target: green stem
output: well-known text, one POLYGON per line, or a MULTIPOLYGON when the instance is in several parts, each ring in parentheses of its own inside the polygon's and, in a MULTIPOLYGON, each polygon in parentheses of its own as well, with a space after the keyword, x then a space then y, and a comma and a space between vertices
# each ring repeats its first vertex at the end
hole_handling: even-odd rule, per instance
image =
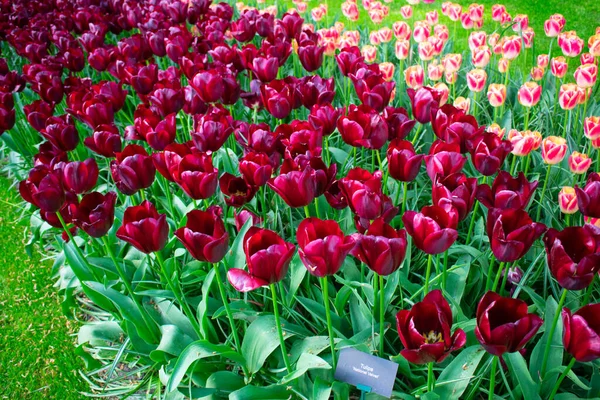
POLYGON ((310 218, 310 214, 308 206, 304 206, 304 210, 306 218, 310 218))
POLYGON ((466 242, 467 245, 470 241, 471 235, 474 228, 475 221, 476 219, 479 206, 479 201, 476 201, 475 204, 472 214, 471 220, 469 226, 466 242))
POLYGON ((496 259, 495 257, 492 257, 489 264, 487 277, 486 282, 486 287, 485 285, 486 292, 490 290, 492 281, 493 266, 494 266, 496 259))
POLYGON ((442 278, 442 287, 445 291, 446 288, 447 274, 447 267, 449 254, 448 253, 448 248, 444 253, 444 260, 442 278))
POLYGON ((556 383, 550 396, 549 395, 549 400, 553 400, 557 393, 562 382, 571 370, 574 365, 577 359, 573 358, 560 376, 556 383))
POLYGON ((320 219, 320 214, 318 204, 318 198, 315 198, 314 201, 314 203, 316 215, 317 218, 320 219))
POLYGON ((332 358, 333 368, 334 372, 336 370, 337 364, 335 349, 334 335, 329 301, 329 297, 328 280, 326 276, 320 278, 321 282, 321 286, 323 291, 323 299, 325 308, 327 324, 330 346, 332 358))
POLYGON ((561 297, 558 304, 549 333, 548 335, 544 353, 541 370, 541 374, 542 380, 545 376, 548 358, 550 351, 553 337, 557 324, 559 318, 561 314, 561 311, 565 302, 567 294, 567 290, 563 288, 562 291, 561 297))
POLYGON ((435 388, 435 379, 433 371, 433 362, 431 362, 427 364, 427 372, 428 370, 427 379, 427 391, 432 393, 435 388))
POLYGON ((526 160, 525 167, 523 172, 524 172, 525 177, 527 176, 530 165, 531 157, 531 153, 527 155, 526 160))
POLYGON ((289 360, 281 326, 279 313, 277 301, 277 295, 275 285, 272 282, 270 285, 270 288, 272 296, 273 307, 275 322, 277 329, 282 354, 285 365, 288 373, 292 373, 291 365, 289 360))
POLYGON ((142 202, 146 200, 146 198, 144 189, 142 189, 139 191, 142 202))
POLYGON ((536 221, 539 221, 541 215, 541 211, 543 207, 543 202, 549 178, 551 167, 550 163, 547 167, 546 176, 545 174, 544 184, 542 189, 540 201, 538 206, 538 210, 536 216, 536 221))
POLYGON ((506 269, 503 276, 501 285, 499 289, 500 292, 503 292, 506 288, 507 278, 510 271, 510 264, 511 263, 507 264, 506 269))
POLYGON ((505 262, 501 262, 500 265, 500 266, 495 278, 494 283, 491 290, 497 293, 498 283, 499 285, 501 275, 503 270, 505 266, 505 262))
POLYGON ((513 177, 515 175, 515 171, 517 156, 513 154, 512 156, 512 160, 510 168, 510 173, 513 177))
POLYGON ((220 275, 219 267, 218 269, 219 264, 214 262, 213 267, 219 290, 227 316, 228 317, 232 332, 235 346, 237 351, 241 351, 239 336, 233 317, 228 300, 224 285, 220 275))
POLYGON ((488 398, 489 400, 493 400, 494 396, 495 380, 496 371, 498 362, 498 356, 492 356, 492 361, 490 375, 490 385, 488 398))
POLYGON ((79 257, 85 264, 87 268, 94 277, 97 282, 102 282, 103 280, 96 274, 96 269, 92 267, 84 256, 81 250, 77 245, 72 234, 62 216, 59 211, 55 213, 68 237, 79 257))
POLYGON ((429 253, 428 257, 426 273, 425 280, 424 291, 424 295, 427 295, 429 291, 429 284, 431 269, 432 260, 433 256, 430 254, 429 253))
POLYGON ((382 275, 378 275, 379 277, 379 286, 380 308, 380 327, 379 348, 379 352, 378 356, 383 358, 384 350, 384 333, 385 311, 385 302, 384 283, 384 279, 382 275))
POLYGON ((524 129, 525 131, 528 130, 529 122, 530 107, 526 107, 524 121, 524 129))
POLYGON ((593 290, 593 286, 595 277, 595 274, 594 276, 588 287, 582 303, 582 306, 589 304, 590 297, 593 290))
POLYGON ((408 187, 408 182, 403 182, 403 190, 402 209, 402 216, 406 210, 407 195, 408 187))

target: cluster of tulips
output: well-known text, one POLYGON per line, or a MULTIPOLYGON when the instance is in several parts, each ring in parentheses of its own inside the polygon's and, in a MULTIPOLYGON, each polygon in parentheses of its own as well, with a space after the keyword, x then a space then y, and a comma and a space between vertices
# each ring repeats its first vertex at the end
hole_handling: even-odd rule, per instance
MULTIPOLYGON (((590 304, 600 266, 600 175, 592 171, 588 148, 600 148, 600 117, 587 114, 599 110, 594 97, 600 51, 600 33, 591 37, 583 54, 584 42, 572 31, 564 32, 565 18, 554 14, 544 25, 546 35, 555 39, 566 58, 581 57, 572 83, 563 83, 570 63, 564 58, 540 53, 527 81, 511 87, 511 74, 518 76, 521 47, 531 48, 535 36, 526 15, 510 16, 502 5, 491 7, 498 28, 491 34, 476 29, 467 36, 471 57, 465 70, 462 53, 450 53, 449 29, 439 22, 438 10, 428 12, 424 21, 414 21, 410 3, 400 9, 405 20, 372 32, 366 39, 340 22, 317 30, 302 18, 308 7, 303 1, 280 17, 278 7, 258 8, 205 1, 88 1, 76 2, 0 1, 0 34, 7 56, 0 61, 0 131, 6 144, 21 155, 28 168, 19 184, 19 192, 46 223, 60 231, 53 245, 77 279, 77 287, 120 328, 140 357, 157 369, 168 389, 186 393, 191 385, 207 386, 214 373, 189 362, 190 352, 222 357, 216 368, 241 385, 224 385, 244 398, 253 398, 244 386, 286 384, 284 392, 303 397, 317 379, 336 389, 331 374, 319 375, 297 352, 311 337, 326 329, 330 351, 321 361, 335 370, 338 349, 352 345, 384 357, 400 354, 409 363, 427 366, 427 384, 413 380, 409 365, 397 390, 415 394, 436 390, 434 364, 442 364, 445 388, 454 384, 446 371, 463 367, 449 363, 469 341, 480 344, 491 356, 480 371, 490 370, 489 399, 494 397, 498 361, 506 369, 505 355, 523 353, 543 325, 545 333, 532 354, 532 383, 541 394, 553 398, 576 363, 600 359, 600 304, 590 304), (281 356, 267 354, 253 365, 268 343, 252 344, 261 313, 270 309, 274 318, 266 332, 276 332, 281 356), (464 255, 478 253, 463 278, 460 295, 453 290, 464 255), (551 121, 565 119, 559 133, 550 136, 535 113, 539 110, 551 121), (572 361, 560 370, 563 353, 554 347, 557 327, 572 361), (547 270, 530 251, 541 237, 545 248, 547 270), (544 309, 549 287, 555 290, 562 288, 557 306, 544 309), (395 64, 386 60, 395 36, 394 50, 404 77, 397 80, 395 64), (460 301, 467 286, 474 291, 475 311, 460 301), (453 308, 463 322, 474 316, 474 324, 453 326, 453 308), (540 313, 530 309, 519 294, 526 293, 540 313), (218 287, 218 300, 210 295, 213 279, 218 287), (568 292, 578 312, 566 308, 568 292), (488 105, 476 96, 487 89, 488 105), (311 326, 302 330, 284 319, 311 326), (247 315, 241 305, 259 310, 247 315), (488 83, 489 75, 505 83, 488 83), (394 314, 397 336, 390 329, 394 314)), ((467 10, 446 1, 440 13, 468 30, 483 28, 484 6, 473 4, 467 10)), ((381 23, 390 10, 381 3, 362 0, 372 22, 381 23)), ((358 5, 350 0, 342 3, 342 13, 351 21, 359 20, 358 5)), ((325 3, 309 12, 316 24, 322 22, 329 10, 325 3)), ((477 395, 481 377, 469 394, 477 395)))

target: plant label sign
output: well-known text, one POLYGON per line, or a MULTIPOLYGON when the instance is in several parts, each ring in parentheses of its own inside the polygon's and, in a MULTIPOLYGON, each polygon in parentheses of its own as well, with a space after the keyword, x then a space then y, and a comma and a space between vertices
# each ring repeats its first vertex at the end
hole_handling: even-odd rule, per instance
POLYGON ((372 392, 390 398, 391 396, 398 368, 398 364, 357 350, 352 348, 343 348, 340 353, 334 377, 337 380, 342 381, 361 388, 368 388, 372 392))

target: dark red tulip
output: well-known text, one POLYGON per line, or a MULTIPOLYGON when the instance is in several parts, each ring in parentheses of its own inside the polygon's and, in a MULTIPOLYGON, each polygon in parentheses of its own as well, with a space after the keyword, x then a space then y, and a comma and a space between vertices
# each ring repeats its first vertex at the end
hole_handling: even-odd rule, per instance
POLYGON ((255 226, 259 225, 262 221, 262 219, 252 212, 245 209, 239 210, 234 210, 234 220, 237 231, 239 232, 248 220, 251 219, 252 221, 252 225, 255 226))
POLYGON ((176 113, 183 108, 185 100, 184 94, 182 90, 165 87, 156 89, 147 97, 151 102, 154 109, 163 117, 173 113, 176 113))
POLYGON ((75 149, 79 142, 79 136, 76 128, 69 115, 63 115, 59 117, 54 116, 47 119, 45 128, 39 133, 56 147, 64 151, 70 151, 75 149))
POLYGON ((15 124, 15 108, 9 108, 1 104, 0 105, 0 135, 5 132, 13 128, 15 124))
POLYGON ((537 315, 529 313, 527 304, 521 300, 501 296, 489 290, 478 304, 476 315, 477 325, 474 333, 484 349, 489 353, 496 356, 501 356, 505 353, 519 352, 537 332, 543 323, 542 319, 537 315))
POLYGON ((396 107, 387 106, 383 111, 382 115, 388 126, 388 135, 390 140, 406 138, 413 128, 417 121, 410 119, 406 110, 402 107, 394 108, 396 107))
POLYGON ((432 200, 433 204, 442 206, 449 205, 453 207, 458 211, 459 217, 459 221, 464 219, 471 210, 475 201, 477 182, 477 178, 467 178, 465 174, 461 173, 457 173, 442 177, 437 177, 433 184, 432 191, 432 200))
POLYGON ((178 176, 179 165, 182 159, 187 155, 192 154, 191 146, 191 142, 184 144, 173 143, 165 147, 164 151, 154 153, 151 155, 154 164, 158 172, 171 182, 175 182, 175 176, 178 176))
POLYGON ((46 120, 52 116, 54 112, 54 106, 42 100, 37 100, 29 104, 24 106, 24 112, 29 123, 34 129, 40 132, 46 127, 46 120))
POLYGON ((382 195, 381 181, 382 175, 380 170, 372 174, 366 170, 358 167, 350 170, 346 176, 338 181, 340 189, 353 212, 360 217, 369 220, 374 220, 381 216, 384 210, 385 201, 387 196, 382 195))
POLYGON ((122 148, 122 139, 118 132, 118 129, 113 125, 99 127, 91 136, 84 139, 84 145, 94 152, 104 157, 111 158, 116 156, 116 153, 120 152, 122 148))
POLYGON ((375 272, 380 275, 387 276, 399 269, 406 255, 407 242, 406 235, 406 231, 402 229, 396 230, 382 219, 384 218, 377 218, 369 227, 365 234, 354 234, 355 246, 351 251, 352 255, 357 258, 375 272))
POLYGON ((452 207, 447 206, 443 207, 434 205, 423 207, 419 213, 409 210, 404 213, 402 220, 408 233, 413 239, 416 246, 427 254, 437 254, 442 253, 448 249, 457 239, 458 233, 456 229, 458 222, 458 212, 452 207))
POLYGON ((238 20, 232 21, 231 26, 231 33, 234 38, 240 42, 248 42, 253 39, 256 34, 256 30, 254 22, 247 18, 242 14, 238 20))
POLYGON ((395 88, 395 81, 386 81, 380 73, 371 70, 367 68, 359 68, 355 73, 348 74, 353 83, 357 94, 362 103, 372 108, 378 112, 383 111, 389 104, 392 93, 395 88))
POLYGON ((494 133, 485 132, 475 137, 467 142, 467 147, 470 153, 473 164, 476 170, 484 176, 491 176, 498 172, 502 166, 506 158, 512 149, 512 145, 510 141, 501 139, 494 133))
POLYGON ((562 311, 563 331, 563 343, 565 350, 575 358, 578 362, 590 362, 600 358, 600 323, 599 319, 600 313, 600 304, 589 304, 584 306, 573 314, 566 306, 562 311))
POLYGON ((316 195, 317 187, 317 177, 314 170, 309 165, 302 171, 294 170, 280 175, 268 181, 268 186, 280 196, 285 201, 287 205, 294 208, 307 206, 312 203, 316 195))
POLYGON ((60 170, 52 170, 48 167, 44 165, 38 165, 30 170, 28 177, 26 180, 20 182, 19 187, 19 191, 23 199, 39 208, 43 211, 48 212, 57 212, 63 207, 65 200, 65 193, 61 179, 60 170))
POLYGON ((286 158, 283 163, 280 170, 280 174, 286 174, 292 171, 303 171, 308 167, 312 168, 315 175, 316 181, 315 197, 318 197, 325 193, 335 178, 337 171, 337 164, 333 163, 328 167, 323 161, 321 157, 315 156, 310 157, 302 154, 297 156, 293 159, 286 155, 286 158))
POLYGON ((281 145, 281 133, 272 132, 267 124, 253 124, 241 123, 235 131, 236 138, 239 144, 244 148, 246 152, 254 151, 258 153, 264 153, 270 156, 274 154, 281 145))
POLYGON ((401 355, 410 362, 416 364, 426 364, 432 362, 438 363, 443 361, 446 357, 466 344, 466 333, 460 328, 451 333, 453 316, 448 302, 443 296, 441 290, 434 290, 427 294, 421 302, 415 303, 411 309, 399 311, 396 316, 396 323, 399 336, 402 343, 405 348, 401 351, 401 355))
POLYGON ((60 214, 66 224, 69 224, 72 220, 72 216, 71 207, 76 207, 79 202, 78 197, 76 194, 67 191, 65 194, 65 200, 61 208, 56 212, 48 212, 40 209, 40 215, 41 219, 45 221, 50 225, 56 228, 62 229, 63 227, 61 222, 57 215, 60 214))
POLYGON ((229 173, 224 173, 219 179, 219 183, 220 189, 224 196, 226 204, 233 207, 240 207, 249 202, 257 192, 258 188, 249 184, 241 177, 237 177, 229 173))
POLYGON ((172 114, 162 117, 155 113, 149 108, 141 104, 134 113, 134 129, 139 139, 145 140, 154 150, 162 150, 176 139, 176 114, 172 114))
POLYGON ((307 44, 309 45, 298 46, 298 57, 301 63, 305 70, 309 72, 313 72, 320 68, 323 62, 323 55, 325 50, 325 46, 319 46, 315 44, 307 44))
POLYGON ((336 60, 339 68, 342 75, 347 76, 351 73, 355 73, 360 66, 364 64, 364 57, 362 57, 360 49, 356 46, 342 48, 340 53, 336 56, 336 60))
POLYGON ((299 248, 299 255, 302 261, 310 273, 318 277, 322 277, 335 274, 339 270, 348 254, 354 246, 354 239, 349 236, 345 236, 338 223, 332 220, 321 220, 317 218, 307 218, 301 222, 298 227, 296 235, 299 248))
POLYGON ((116 236, 120 239, 125 241, 146 254, 153 252, 160 251, 165 245, 168 238, 169 226, 166 220, 166 215, 158 213, 154 205, 145 199, 139 206, 132 206, 127 208, 124 213, 122 226, 117 231, 116 236))
POLYGON ((243 245, 248 271, 242 269, 234 268, 230 269, 227 274, 228 281, 237 290, 241 292, 247 292, 270 284, 279 282, 285 277, 295 250, 294 244, 286 242, 276 233, 270 230, 255 227, 251 227, 245 235, 243 241, 243 245))
POLYGON ((338 119, 337 126, 339 131, 344 141, 354 147, 364 147, 370 149, 381 149, 388 139, 388 128, 386 123, 380 115, 373 109, 365 105, 358 106, 354 105, 350 105, 347 114, 338 119))
POLYGON ((487 229, 493 253, 498 260, 502 262, 512 262, 518 260, 528 252, 534 241, 538 239, 548 228, 542 223, 534 223, 526 211, 519 209, 509 209, 505 210, 497 209, 490 209, 488 213, 487 229))
POLYGON ((583 189, 576 185, 575 188, 579 210, 584 216, 594 218, 600 218, 600 175, 594 172, 589 175, 586 184, 583 189))
POLYGON ((439 152, 425 156, 426 172, 433 183, 437 176, 445 177, 461 171, 467 159, 460 153, 452 151, 439 151, 439 152))
POLYGON ((337 122, 342 113, 342 110, 338 108, 334 108, 331 104, 325 104, 323 105, 315 104, 312 108, 308 117, 308 120, 315 130, 320 129, 324 137, 331 134, 336 130, 337 122))
POLYGON ((112 176, 119 191, 127 195, 132 195, 139 190, 150 187, 154 181, 156 170, 151 158, 143 147, 134 144, 130 144, 121 152, 116 154, 116 160, 111 161, 110 167, 112 176))
POLYGON ((344 208, 348 207, 348 203, 346 198, 343 192, 340 187, 340 180, 335 180, 324 194, 327 201, 330 206, 335 209, 340 210, 344 209, 344 208))
POLYGON ((200 210, 192 210, 187 215, 187 221, 185 226, 176 230, 175 235, 181 241, 192 256, 197 260, 212 263, 217 263, 221 261, 226 253, 228 248, 228 242, 229 236, 226 230, 221 216, 222 212, 221 208, 217 206, 211 206, 206 211, 200 210))
POLYGON ((34 166, 43 165, 53 168, 57 164, 60 162, 68 162, 68 158, 67 153, 53 146, 51 142, 45 142, 39 145, 38 152, 34 157, 34 166))
POLYGON ((105 195, 98 192, 92 192, 83 196, 79 204, 71 206, 72 221, 78 227, 84 231, 89 235, 96 238, 102 237, 109 231, 113 224, 114 220, 114 213, 117 196, 115 192, 109 192, 105 195))
POLYGON ((154 85, 158 79, 158 68, 156 64, 151 64, 142 67, 130 78, 130 82, 136 93, 143 95, 149 94, 152 90, 154 85))
POLYGON ((291 39, 298 38, 302 30, 302 26, 304 22, 304 20, 298 13, 294 12, 286 12, 280 20, 276 20, 276 23, 283 28, 288 38, 291 39))
POLYGON ((267 84, 263 84, 260 89, 262 103, 266 110, 277 119, 283 119, 287 117, 295 106, 297 96, 294 88, 283 80, 275 80, 267 84))
POLYGON ((223 79, 220 73, 216 69, 211 69, 213 70, 201 71, 194 76, 190 84, 196 91, 201 99, 206 103, 213 103, 218 101, 223 94, 225 88, 223 83, 223 79))
POLYGON ((522 209, 526 208, 538 184, 538 180, 530 183, 521 171, 516 178, 512 177, 508 171, 500 171, 494 181, 491 187, 486 184, 479 185, 477 191, 477 199, 488 208, 511 209, 522 209))
POLYGON ((172 173, 175 180, 181 188, 185 191, 187 195, 196 200, 206 199, 212 196, 216 189, 218 181, 218 170, 213 165, 211 156, 204 153, 192 153, 183 157, 176 171, 174 169, 172 173))
POLYGON ((422 160, 424 156, 420 154, 416 154, 412 143, 409 141, 398 139, 393 139, 388 147, 387 154, 389 173, 392 178, 404 182, 410 182, 414 180, 418 174, 420 169, 422 160))
POLYGON ((446 104, 440 107, 432 109, 431 120, 432 127, 435 135, 442 140, 446 137, 446 130, 449 125, 454 121, 459 119, 466 114, 463 110, 458 108, 451 104, 446 104))
POLYGON ((256 57, 252 62, 251 70, 254 74, 261 82, 267 83, 272 81, 276 79, 279 68, 279 62, 278 58, 274 57, 256 57))
POLYGON ((322 150, 323 142, 322 133, 318 130, 313 130, 311 125, 306 121, 295 120, 288 124, 282 124, 277 127, 275 133, 281 135, 281 144, 285 147, 284 154, 289 157, 294 158, 299 155, 311 157, 320 156, 322 150))
POLYGON ((299 80, 298 87, 300 100, 303 106, 310 110, 315 105, 322 105, 331 104, 335 96, 335 84, 333 78, 325 79, 317 75, 305 77, 299 80))
POLYGON ((590 224, 580 227, 568 227, 561 231, 554 229, 549 229, 544 238, 548 264, 552 274, 558 282, 560 286, 568 290, 581 290, 589 286, 600 269, 600 232, 590 224))
POLYGON ((250 152, 241 159, 239 163, 239 169, 246 182, 250 185, 258 187, 265 185, 271 177, 273 170, 273 166, 269 157, 263 153, 250 152))
POLYGON ((411 101, 413 117, 422 124, 425 124, 431 122, 432 116, 432 112, 435 112, 439 107, 441 96, 437 90, 429 87, 422 87, 416 90, 409 88, 406 90, 411 101))
POLYGON ((77 194, 79 194, 91 191, 95 186, 98 178, 99 170, 96 162, 94 158, 89 158, 82 162, 76 161, 67 163, 62 167, 63 177, 63 181, 65 188, 72 191, 77 194))
POLYGON ((191 135, 197 150, 203 152, 212 151, 216 151, 220 149, 228 138, 233 132, 234 128, 233 123, 233 119, 228 111, 221 106, 211 106, 204 115, 194 115, 194 130, 191 135))

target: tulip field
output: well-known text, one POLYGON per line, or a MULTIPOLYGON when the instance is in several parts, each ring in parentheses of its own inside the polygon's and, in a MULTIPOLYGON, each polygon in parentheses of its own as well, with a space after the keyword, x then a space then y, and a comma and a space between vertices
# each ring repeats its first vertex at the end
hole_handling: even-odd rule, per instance
POLYGON ((147 399, 496 399, 600 399, 600 203, 600 6, 590 1, 564 6, 590 18, 537 9, 535 16, 522 13, 519 2, 476 4, 411 0, 359 0, 214 2, 210 0, 0 0, 0 148, 4 170, 23 200, 23 215, 29 222, 27 249, 52 260, 51 272, 64 314, 78 322, 77 347, 72 349, 86 364, 80 373, 87 397, 147 399), (391 361, 399 370, 389 379, 355 360, 374 384, 356 383, 343 356, 356 349, 374 363, 391 361))

